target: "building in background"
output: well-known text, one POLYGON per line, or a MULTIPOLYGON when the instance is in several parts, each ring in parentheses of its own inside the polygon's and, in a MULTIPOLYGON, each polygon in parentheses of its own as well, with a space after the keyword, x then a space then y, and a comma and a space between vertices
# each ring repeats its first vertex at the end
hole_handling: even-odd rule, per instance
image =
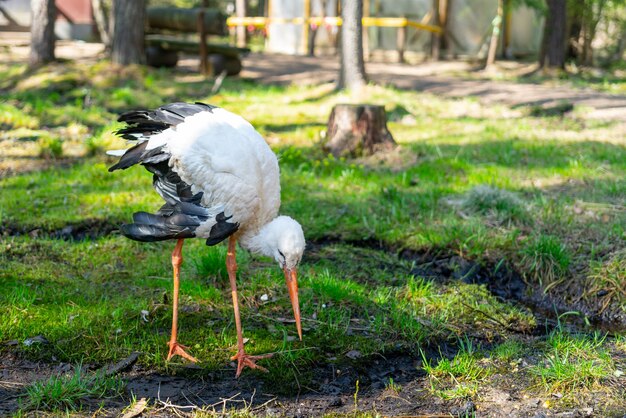
MULTIPOLYGON (((337 32, 337 27, 331 24, 323 24, 318 28, 312 25, 305 29, 304 19, 309 16, 314 17, 322 17, 322 4, 325 4, 323 17, 334 17, 338 15, 337 0, 268 0, 268 18, 266 51, 289 54, 306 54, 310 51, 311 35, 317 29, 315 36, 315 53, 334 52, 337 32)), ((486 55, 488 43, 493 29, 492 25, 497 9, 497 0, 440 0, 442 4, 447 3, 446 46, 446 56, 480 58, 486 55)), ((408 60, 419 60, 430 53, 433 38, 428 31, 408 26, 404 30, 397 27, 386 27, 383 21, 380 26, 371 26, 366 29, 366 55, 374 59, 395 59, 401 42, 408 60), (406 31, 399 40, 399 30, 406 31)), ((512 10, 506 20, 502 36, 507 42, 500 42, 501 48, 505 45, 507 57, 521 57, 536 54, 540 47, 543 23, 541 15, 535 11, 524 6, 512 10)), ((364 0, 364 16, 397 18, 404 17, 414 22, 435 25, 435 15, 433 5, 440 2, 431 0, 364 0)))
MULTIPOLYGON (((414 22, 437 26, 436 15, 433 8, 436 3, 445 8, 446 19, 443 54, 448 57, 483 58, 486 54, 498 0, 364 0, 364 16, 375 18, 406 18, 414 22)), ((258 16, 264 14, 268 19, 265 25, 266 40, 264 49, 269 52, 299 55, 305 55, 314 51, 315 55, 335 53, 339 29, 332 19, 338 16, 338 0, 257 0, 247 2, 248 13, 258 16), (331 18, 317 25, 307 21, 311 17, 331 18)), ((427 30, 410 27, 387 27, 382 23, 377 26, 365 27, 364 39, 366 59, 395 61, 401 48, 403 58, 409 61, 418 61, 428 56, 432 50, 433 36, 427 30)), ((539 13, 523 5, 512 10, 506 18, 500 46, 507 57, 523 57, 537 54, 541 42, 543 21, 539 13)), ((59 11, 54 31, 59 39, 95 40, 97 36, 90 0, 55 0, 59 11)), ((30 0, 0 0, 0 30, 30 30, 30 0)), ((229 2, 211 2, 225 9, 229 2)), ((169 0, 161 0, 157 3, 169 3, 169 0)), ((190 0, 189 5, 198 3, 190 0)), ((234 3, 229 5, 234 9, 234 3)))
MULTIPOLYGON (((55 34, 60 39, 73 39, 89 41, 96 39, 96 32, 90 0, 56 0, 56 4, 58 12, 55 27, 55 34)), ((0 0, 0 31, 29 31, 31 18, 30 11, 30 0, 0 0)))

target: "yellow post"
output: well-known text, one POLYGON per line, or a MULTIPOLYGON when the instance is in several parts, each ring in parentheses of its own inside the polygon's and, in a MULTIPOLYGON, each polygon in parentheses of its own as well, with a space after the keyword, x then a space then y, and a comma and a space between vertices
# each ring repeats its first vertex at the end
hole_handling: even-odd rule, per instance
MULTIPOLYGON (((236 28, 236 45, 241 48, 246 47, 247 40, 246 26, 244 25, 238 25, 236 28)), ((236 16, 239 18, 245 18, 247 14, 246 9, 246 4, 245 0, 236 0, 236 4, 235 8, 236 16)))
POLYGON ((404 25, 397 28, 397 46, 398 58, 398 62, 403 63, 405 62, 404 53, 406 49, 407 33, 407 24, 404 25))

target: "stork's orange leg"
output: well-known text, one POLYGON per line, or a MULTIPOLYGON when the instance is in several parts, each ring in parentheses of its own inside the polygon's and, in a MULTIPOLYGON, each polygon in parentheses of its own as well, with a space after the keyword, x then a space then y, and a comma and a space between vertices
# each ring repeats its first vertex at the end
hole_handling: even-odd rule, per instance
POLYGON ((183 239, 179 239, 172 254, 172 261, 174 278, 173 281, 174 286, 173 295, 173 305, 172 324, 171 337, 169 343, 169 352, 167 358, 168 362, 174 355, 178 355, 194 363, 199 361, 185 351, 186 347, 177 342, 178 305, 179 299, 179 286, 180 288, 179 278, 180 266, 183 261, 182 252, 182 248, 184 241, 183 239))
POLYGON ((236 373, 236 377, 239 377, 244 367, 256 368, 267 372, 267 370, 261 366, 257 365, 255 362, 260 359, 270 358, 273 354, 258 355, 256 356, 245 353, 239 309, 236 281, 236 276, 237 266, 235 253, 236 247, 236 239, 231 236, 229 239, 226 263, 231 289, 237 334, 238 346, 238 353, 230 358, 233 360, 237 360, 238 364, 236 373))

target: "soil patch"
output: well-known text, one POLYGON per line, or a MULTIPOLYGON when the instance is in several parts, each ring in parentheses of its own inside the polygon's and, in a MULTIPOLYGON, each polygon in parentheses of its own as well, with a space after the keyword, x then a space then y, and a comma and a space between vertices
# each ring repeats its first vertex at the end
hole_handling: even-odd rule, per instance
MULTIPOLYGON (((349 414, 354 411, 373 411, 384 416, 466 417, 478 412, 481 416, 500 417, 515 417, 534 416, 544 410, 539 399, 520 396, 513 383, 502 378, 497 387, 487 387, 475 403, 467 400, 443 400, 429 393, 429 381, 422 371, 420 360, 397 353, 372 358, 312 365, 314 377, 308 387, 295 388, 292 395, 275 394, 258 373, 248 372, 238 379, 234 379, 234 368, 212 372, 204 372, 194 368, 179 368, 171 375, 159 374, 136 365, 131 371, 120 375, 126 383, 125 393, 121 397, 106 399, 86 399, 83 403, 83 414, 90 415, 98 409, 107 416, 120 416, 124 408, 129 405, 133 396, 137 399, 147 398, 152 406, 147 415, 157 417, 183 416, 200 408, 216 411, 243 410, 261 416, 316 417, 329 413, 349 414)), ((44 380, 55 374, 73 373, 73 367, 65 363, 52 364, 31 362, 8 353, 0 354, 0 415, 14 413, 25 401, 23 395, 25 386, 36 381, 44 380)), ((568 417, 589 416, 590 408, 570 411, 568 417)), ((87 370, 93 367, 83 365, 87 370)))

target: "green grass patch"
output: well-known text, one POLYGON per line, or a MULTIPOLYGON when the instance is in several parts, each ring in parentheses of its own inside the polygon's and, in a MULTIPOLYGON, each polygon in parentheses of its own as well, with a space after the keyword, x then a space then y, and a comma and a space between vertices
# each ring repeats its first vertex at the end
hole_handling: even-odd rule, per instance
POLYGON ((590 274, 588 276, 588 287, 587 296, 600 296, 603 302, 602 311, 606 309, 611 302, 615 302, 623 307, 626 302, 626 249, 623 249, 609 255, 606 261, 602 262, 597 261, 592 263, 590 274))
POLYGON ((493 371, 489 364, 487 359, 482 357, 469 339, 459 340, 460 351, 451 359, 445 358, 440 359, 435 366, 422 355, 424 369, 428 375, 430 380, 432 392, 443 399, 470 398, 476 395, 480 383, 491 375, 493 371))
POLYGON ((543 286, 547 290, 563 278, 566 274, 571 262, 571 256, 566 246, 560 241, 558 237, 550 235, 538 235, 528 240, 522 251, 523 256, 521 262, 527 277, 543 286))
POLYGON ((116 377, 108 377, 103 374, 86 374, 78 364, 73 374, 65 375, 55 375, 44 381, 34 383, 26 388, 26 397, 23 403, 27 409, 42 411, 75 411, 80 409, 82 403, 88 399, 99 399, 118 396, 122 391, 124 387, 122 380, 116 377))
POLYGON ((594 389, 604 380, 612 376, 614 368, 613 361, 607 349, 603 347, 605 338, 602 334, 596 333, 590 336, 584 335, 572 335, 559 329, 550 334, 545 343, 547 349, 541 362, 532 368, 530 372, 535 375, 545 390, 550 393, 559 393, 574 396, 577 390, 584 389, 594 389))

